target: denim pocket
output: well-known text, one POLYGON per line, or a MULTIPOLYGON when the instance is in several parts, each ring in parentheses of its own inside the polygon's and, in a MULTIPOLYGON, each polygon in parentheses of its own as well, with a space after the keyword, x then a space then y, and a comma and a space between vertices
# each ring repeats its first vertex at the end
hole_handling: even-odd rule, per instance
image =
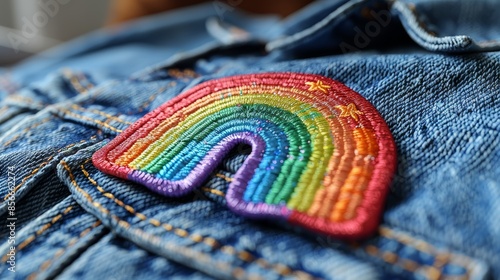
MULTIPOLYGON (((118 236, 111 240, 107 238, 99 242, 118 244, 119 246, 131 242, 147 251, 218 278, 227 279, 293 279, 386 279, 392 277, 402 277, 408 279, 433 279, 438 275, 444 279, 487 279, 488 267, 481 261, 450 251, 447 247, 429 243, 411 235, 384 225, 380 227, 378 235, 360 243, 346 243, 334 239, 301 234, 263 222, 257 222, 243 218, 226 209, 224 198, 228 183, 243 160, 240 155, 230 155, 228 160, 224 161, 200 191, 180 198, 166 198, 155 194, 136 184, 104 174, 92 165, 90 158, 94 152, 104 145, 105 140, 63 159, 58 166, 58 176, 69 187, 73 197, 83 208, 95 216, 118 236)), ((100 253, 106 255, 115 248, 103 247, 100 253)), ((89 261, 87 257, 79 260, 83 264, 89 261)))
MULTIPOLYGON (((120 236, 152 252, 209 274, 215 277, 227 279, 238 278, 279 279, 297 278, 304 279, 322 278, 327 279, 341 279, 378 278, 378 271, 371 265, 347 254, 324 247, 314 238, 299 235, 285 229, 281 229, 265 223, 258 223, 244 218, 233 213, 218 203, 206 199, 203 193, 218 194, 216 188, 209 184, 198 193, 178 198, 165 198, 152 193, 143 187, 102 173, 93 166, 90 160, 91 155, 105 143, 101 143, 80 151, 73 156, 65 158, 58 166, 59 177, 69 186, 74 198, 87 210, 95 215, 107 226, 120 236), (352 269, 346 272, 345 267, 352 269)), ((223 177, 217 173, 213 177, 223 177)))
POLYGON ((27 117, 33 115, 37 112, 52 104, 59 103, 79 95, 84 95, 95 86, 92 78, 88 74, 68 69, 63 69, 48 77, 44 80, 28 87, 21 88, 4 96, 0 102, 0 132, 6 132, 13 126, 27 117))
POLYGON ((0 275, 1 279, 42 279, 53 278, 58 274, 85 249, 107 232, 101 222, 92 215, 84 211, 71 197, 67 197, 35 220, 22 230, 16 227, 13 232, 15 232, 14 238, 2 243, 0 248, 1 258, 0 266, 1 270, 0 275))
POLYGON ((411 1, 405 0, 398 0, 393 3, 392 9, 400 18, 408 34, 419 44, 423 47, 431 51, 453 52, 492 51, 500 49, 500 23, 498 19, 499 6, 497 1, 493 0, 480 0, 476 1, 460 0, 447 1, 449 0, 432 1, 416 0, 411 1))
MULTIPOLYGON (((28 117, 16 125, 16 129, 11 129, 0 138, 0 197, 0 216, 5 220, 9 217, 16 217, 18 230, 40 215, 69 194, 66 187, 54 177, 55 165, 65 156, 69 155, 91 143, 97 140, 96 131, 92 131, 81 125, 66 122, 60 118, 51 114, 47 109, 35 115, 28 117)), ((3 226, 0 232, 2 237, 6 234, 6 230, 3 226)))
POLYGON ((101 278, 113 280, 130 279, 144 279, 153 280, 174 279, 181 280, 185 279, 196 280, 209 280, 214 278, 199 271, 194 270, 142 249, 133 243, 125 239, 119 237, 112 233, 108 233, 84 252, 73 262, 68 265, 61 274, 56 277, 59 279, 97 279, 101 278))

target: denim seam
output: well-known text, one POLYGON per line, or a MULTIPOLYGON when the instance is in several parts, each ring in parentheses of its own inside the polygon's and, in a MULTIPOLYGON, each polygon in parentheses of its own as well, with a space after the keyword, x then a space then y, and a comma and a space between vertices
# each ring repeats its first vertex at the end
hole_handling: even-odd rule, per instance
POLYGON ((143 214, 135 211, 133 207, 116 198, 113 193, 107 192, 93 179, 83 166, 91 160, 88 160, 80 165, 82 172, 92 185, 93 184, 102 195, 111 200, 131 214, 135 215, 138 218, 143 221, 146 221, 156 227, 161 227, 168 232, 172 232, 176 235, 183 238, 188 238, 197 243, 203 243, 208 245, 214 249, 218 249, 222 252, 229 255, 233 255, 248 263, 256 262, 260 266, 265 269, 269 269, 270 268, 282 276, 288 276, 291 274, 303 274, 310 279, 315 278, 307 272, 298 270, 294 271, 287 266, 279 263, 277 264, 272 264, 262 258, 257 258, 247 251, 239 251, 234 247, 230 245, 221 245, 220 242, 210 237, 206 237, 196 234, 191 234, 184 229, 178 228, 166 223, 162 223, 158 220, 150 218, 143 214))
MULTIPOLYGON (((414 3, 408 3, 407 6, 410 11, 414 14, 416 21, 422 29, 432 36, 437 37, 439 33, 429 30, 426 23, 422 20, 417 11, 414 3)), ((477 45, 490 44, 496 44, 500 41, 499 40, 491 39, 492 40, 488 40, 475 42, 477 45)), ((459 35, 454 35, 457 36, 459 35)))
MULTIPOLYGON (((406 22, 409 26, 409 30, 407 30, 410 36, 415 36, 425 47, 430 46, 440 47, 445 46, 445 47, 449 46, 450 42, 442 41, 448 38, 459 38, 465 41, 458 47, 463 48, 468 47, 472 42, 468 36, 463 36, 457 35, 455 36, 437 37, 435 32, 429 31, 420 19, 416 13, 416 11, 411 9, 409 5, 400 1, 398 1, 393 4, 393 9, 395 9, 406 22), (426 38, 416 30, 413 30, 411 20, 413 20, 416 24, 415 28, 420 30, 423 33, 429 37, 426 38), (410 19, 409 16, 413 16, 410 19)), ((455 49, 458 46, 454 46, 455 49)))
POLYGON ((177 79, 193 79, 199 77, 199 74, 198 74, 194 71, 191 69, 187 68, 183 70, 181 70, 178 68, 172 68, 167 70, 168 75, 177 79))
MULTIPOLYGON (((365 251, 370 255, 377 258, 381 259, 385 262, 392 265, 400 267, 403 269, 413 273, 418 269, 424 269, 424 277, 427 279, 439 279, 442 275, 442 267, 447 263, 441 263, 437 266, 436 261, 431 265, 422 264, 410 259, 405 258, 401 258, 398 254, 390 251, 384 251, 377 247, 372 245, 365 246, 365 251)), ((457 276, 463 276, 461 275, 454 275, 457 276)))
MULTIPOLYGON (((71 205, 66 208, 61 212, 53 217, 52 218, 50 222, 45 224, 41 227, 33 234, 31 235, 22 242, 21 242, 17 248, 17 252, 19 252, 24 248, 34 241, 37 237, 41 235, 52 226, 59 221, 61 221, 63 217, 67 215, 73 209, 74 205, 71 205)), ((5 262, 8 260, 8 256, 6 254, 2 259, 3 260, 0 261, 5 262)))
MULTIPOLYGON (((81 140, 81 141, 74 143, 68 145, 56 151, 56 153, 52 155, 39 165, 37 168, 33 169, 31 173, 23 178, 21 181, 21 183, 14 188, 13 192, 15 195, 21 186, 30 178, 35 175, 47 164, 59 153, 64 150, 72 147, 77 144, 84 143, 87 141, 85 140, 81 140)), ((10 196, 12 192, 8 192, 4 198, 3 201, 7 200, 10 196)))
POLYGON ((64 69, 63 72, 64 77, 68 80, 72 86, 78 93, 83 94, 87 93, 88 91, 94 87, 94 83, 93 85, 84 75, 82 76, 81 77, 69 69, 64 69), (88 86, 83 86, 82 81, 84 81, 85 80, 87 82, 88 86))
POLYGON ((3 145, 4 148, 8 146, 17 140, 24 134, 28 132, 28 131, 41 125, 49 121, 50 120, 52 120, 52 117, 48 117, 48 118, 43 119, 40 121, 35 123, 28 127, 24 129, 16 135, 6 142, 3 145))
POLYGON ((69 115, 82 120, 86 121, 90 121, 97 124, 105 127, 113 131, 118 132, 122 132, 122 130, 120 129, 118 129, 106 123, 99 120, 84 116, 70 111, 66 109, 61 108, 57 108, 64 114, 69 115))
POLYGON ((430 30, 427 25, 428 24, 424 22, 419 15, 415 5, 414 3, 408 3, 407 5, 408 9, 412 12, 415 17, 415 19, 419 26, 430 35, 435 36, 433 37, 438 37, 438 33, 430 30))
POLYGON ((220 173, 217 173, 215 176, 219 178, 223 179, 228 182, 232 182, 233 180, 233 178, 232 178, 220 173))
POLYGON ((75 104, 71 105, 71 107, 72 109, 84 112, 89 112, 97 114, 107 118, 108 119, 112 120, 125 124, 129 125, 133 123, 126 121, 125 121, 116 116, 111 115, 99 110, 95 109, 88 109, 75 104))
MULTIPOLYGON (((194 253, 198 261, 214 263, 217 268, 228 271, 231 269, 231 273, 234 277, 239 278, 247 278, 251 279, 252 277, 244 270, 240 267, 232 267, 230 263, 226 262, 212 260, 214 259, 211 256, 199 251, 194 250, 185 246, 181 246, 182 250, 178 250, 177 253, 186 255, 192 257, 188 252, 194 253)), ((128 229, 131 227, 131 224, 125 221, 120 219, 119 217, 112 213, 98 202, 93 200, 91 196, 86 192, 82 189, 81 189, 76 181, 72 171, 68 164, 63 160, 61 160, 61 164, 68 173, 70 181, 74 185, 75 189, 85 197, 85 199, 98 209, 101 212, 106 215, 110 215, 112 219, 116 221, 119 226, 128 229)), ((158 238, 157 236, 149 234, 138 228, 135 229, 135 231, 142 235, 149 235, 154 238, 158 238)), ((172 242, 166 242, 165 247, 179 248, 179 246, 172 242)), ((257 275, 252 278, 264 279, 261 276, 257 275)), ((212 240, 216 242, 213 238, 212 240)))
MULTIPOLYGON (((388 228, 380 226, 379 231, 380 235, 388 239, 395 240, 406 246, 414 248, 421 252, 427 253, 435 257, 435 261, 432 266, 419 263, 413 260, 401 257, 395 253, 390 251, 383 251, 379 248, 373 245, 367 245, 364 249, 367 253, 384 261, 390 264, 398 266, 408 271, 413 272, 419 268, 429 268, 425 270, 429 279, 435 279, 432 275, 440 275, 442 272, 442 267, 448 262, 451 257, 455 257, 457 254, 449 253, 436 253, 432 251, 438 251, 432 245, 422 240, 407 236, 395 236, 396 234, 388 228), (411 244, 410 238, 416 244, 411 244), (403 263, 399 263, 400 260, 403 263)), ((206 187, 203 187, 202 190, 225 198, 225 193, 219 190, 206 187)), ((452 262, 455 265, 466 270, 466 275, 469 270, 467 264, 452 262)), ((224 176, 226 180, 231 178, 224 176)))
POLYGON ((11 95, 6 98, 6 101, 10 100, 23 102, 28 104, 32 104, 32 105, 44 107, 50 105, 43 102, 37 101, 36 101, 28 97, 26 97, 18 95, 11 95))
MULTIPOLYGON (((469 267, 471 264, 470 260, 468 263, 458 262, 457 260, 449 261, 452 257, 456 258, 460 255, 449 252, 443 253, 439 252, 435 247, 428 243, 423 240, 414 238, 410 236, 398 233, 394 233, 391 229, 384 227, 380 227, 379 230, 380 235, 386 238, 394 240, 402 244, 416 249, 421 252, 429 254, 435 257, 435 261, 433 265, 428 267, 438 269, 440 274, 442 271, 442 267, 448 263, 451 263, 467 271, 463 274, 469 274, 470 270, 469 267)), ((464 256, 464 259, 470 259, 468 258, 464 256)))
POLYGON ((38 274, 42 273, 45 271, 56 261, 70 248, 76 244, 79 239, 83 238, 95 228, 100 225, 102 221, 98 220, 89 227, 83 230, 79 235, 72 238, 66 245, 61 248, 54 254, 52 258, 47 260, 41 264, 39 271, 36 271, 29 275, 27 279, 34 279, 36 278, 38 274))
POLYGON ((310 38, 316 35, 327 26, 331 25, 332 27, 337 22, 344 20, 353 10, 367 2, 366 0, 353 0, 349 1, 346 1, 312 26, 288 36, 277 39, 266 44, 266 50, 270 52, 281 49, 285 50, 290 48, 297 44, 297 42, 310 40, 310 38))
POLYGON ((225 193, 219 190, 207 187, 202 187, 201 190, 207 192, 220 196, 225 198, 225 193))

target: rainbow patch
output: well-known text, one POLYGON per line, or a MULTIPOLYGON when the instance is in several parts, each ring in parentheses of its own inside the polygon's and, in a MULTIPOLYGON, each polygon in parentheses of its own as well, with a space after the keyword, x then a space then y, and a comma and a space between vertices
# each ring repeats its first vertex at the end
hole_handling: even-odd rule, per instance
POLYGON ((153 191, 166 196, 181 196, 202 185, 232 148, 241 143, 251 145, 252 151, 234 177, 226 193, 227 206, 236 213, 253 218, 278 219, 335 237, 352 239, 365 237, 373 233, 377 226, 396 162, 395 146, 389 129, 375 108, 361 96, 340 83, 319 75, 292 73, 266 73, 237 76, 213 80, 199 85, 171 100, 139 120, 94 154, 93 162, 96 167, 107 173, 142 184, 153 191))

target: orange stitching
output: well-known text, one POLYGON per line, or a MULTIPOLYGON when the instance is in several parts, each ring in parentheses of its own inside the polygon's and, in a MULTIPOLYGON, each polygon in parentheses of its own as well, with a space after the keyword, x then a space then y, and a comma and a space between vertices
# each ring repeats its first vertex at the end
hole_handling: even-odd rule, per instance
MULTIPOLYGON (((433 279, 439 279, 438 275, 442 272, 438 269, 443 267, 449 262, 450 256, 447 254, 435 254, 430 251, 435 251, 434 247, 428 243, 418 240, 416 246, 414 244, 410 244, 413 238, 408 236, 404 236, 395 237, 393 232, 389 229, 385 227, 380 227, 379 230, 382 236, 390 239, 394 239, 408 246, 410 246, 422 252, 428 253, 436 257, 433 266, 424 266, 410 259, 401 258, 395 253, 387 251, 381 252, 377 247, 370 245, 365 248, 366 252, 372 255, 382 258, 386 262, 394 264, 399 260, 401 263, 397 265, 408 271, 412 272, 416 271, 420 267, 427 267, 427 272, 433 275, 427 275, 433 279)), ((207 187, 202 187, 201 189, 206 192, 210 192, 219 196, 225 197, 225 193, 221 191, 207 187)))
POLYGON ((88 90, 94 88, 96 85, 91 82, 88 77, 85 73, 82 73, 81 76, 77 76, 77 80, 78 78, 79 82, 81 81, 85 81, 88 86, 86 87, 88 90))
POLYGON ((52 263, 58 259, 70 248, 77 243, 78 240, 84 237, 89 233, 95 228, 101 224, 101 220, 99 220, 93 224, 89 227, 84 230, 77 236, 72 238, 65 247, 58 250, 51 259, 48 260, 41 264, 40 269, 38 272, 33 272, 33 273, 29 275, 27 279, 35 279, 37 275, 43 272, 49 268, 52 263))
MULTIPOLYGON (((379 230, 380 234, 386 238, 393 239, 405 245, 415 248, 420 251, 427 253, 434 256, 439 259, 438 264, 443 265, 449 261, 450 255, 459 256, 459 254, 451 254, 447 252, 443 253, 438 250, 432 245, 422 240, 419 240, 400 232, 396 233, 390 229, 386 227, 380 227, 379 230)), ((461 264, 465 269, 468 265, 467 263, 463 263, 458 260, 454 260, 454 263, 461 264)), ((470 259, 469 257, 463 256, 463 258, 470 259)))
MULTIPOLYGON (((31 235, 21 243, 19 245, 17 248, 17 252, 21 251, 21 250, 27 246, 32 242, 39 236, 52 226, 58 221, 59 221, 67 214, 73 209, 73 206, 68 206, 62 213, 58 214, 52 218, 50 222, 44 225, 39 229, 34 233, 36 234, 31 235)), ((6 262, 8 259, 8 255, 4 255, 4 256, 1 260, 1 262, 6 262)))
POLYGON ((373 245, 369 245, 365 247, 365 250, 368 254, 378 258, 380 258, 386 262, 400 267, 406 270, 411 272, 415 272, 418 268, 423 267, 429 267, 426 265, 422 265, 412 260, 408 259, 401 258, 397 255, 391 252, 385 251, 381 251, 380 249, 373 245))
POLYGON ((180 69, 172 68, 174 69, 170 69, 167 71, 168 75, 178 79, 182 79, 195 78, 199 76, 197 73, 190 69, 178 70, 180 69))
POLYGON ((393 231, 386 227, 380 227, 379 230, 380 235, 392 239, 394 239, 404 244, 415 248, 423 252, 434 255, 432 251, 435 251, 434 247, 425 241, 417 240, 407 235, 401 233, 395 234, 393 231))
POLYGON ((81 82, 79 77, 73 73, 70 69, 65 69, 63 72, 63 74, 70 82, 74 89, 80 93, 81 94, 88 93, 86 92, 95 86, 92 84, 85 78, 87 81, 89 85, 87 87, 83 86, 81 82))
POLYGON ((233 180, 233 178, 228 177, 223 174, 219 173, 218 172, 215 176, 219 178, 221 178, 228 182, 232 182, 233 180))
MULTIPOLYGON (((173 233, 180 237, 189 238, 195 242, 200 243, 202 242, 210 246, 214 249, 218 249, 226 254, 233 255, 246 262, 253 262, 257 259, 252 254, 246 251, 239 251, 234 247, 229 245, 225 245, 221 247, 215 246, 220 243, 212 238, 208 239, 195 234, 195 237, 183 229, 175 227, 169 224, 163 223, 155 219, 148 219, 144 214, 136 212, 132 206, 127 205, 122 201, 118 199, 111 193, 105 191, 102 187, 98 185, 96 181, 90 177, 90 175, 83 165, 90 161, 88 160, 80 165, 81 170, 84 175, 97 189, 100 192, 106 197, 114 201, 118 205, 137 217, 141 220, 144 221, 148 220, 149 223, 155 226, 161 224, 163 229, 167 231, 173 231, 173 233)), ((257 264, 266 269, 269 267, 282 276, 287 276, 291 274, 295 274, 295 272, 285 265, 281 264, 271 264, 259 257, 257 264)), ((299 271, 304 275, 308 275, 309 279, 313 279, 313 276, 303 271, 299 271)), ((68 165, 67 171, 70 172, 68 165)), ((67 164, 65 166, 66 169, 67 164)))
POLYGON ((3 144, 4 148, 5 147, 9 145, 13 142, 20 138, 20 137, 31 129, 35 128, 51 120, 50 116, 49 118, 44 119, 39 122, 32 124, 31 126, 24 129, 14 137, 10 140, 3 144))
POLYGON ((173 81, 166 86, 159 89, 156 94, 152 95, 139 107, 138 112, 141 112, 145 110, 154 100, 157 97, 168 87, 175 86, 177 82, 173 81))
MULTIPOLYGON (((425 269, 426 276, 430 279, 439 279, 442 275, 442 269, 450 260, 450 253, 440 253, 430 244, 422 240, 418 240, 402 233, 396 233, 386 227, 380 226, 379 231, 380 235, 386 237, 386 238, 395 240, 407 246, 412 247, 420 251, 434 256, 435 260, 432 266, 421 264, 409 259, 400 258, 399 256, 392 252, 387 251, 383 252, 373 245, 366 246, 365 250, 368 254, 383 258, 385 262, 400 266, 404 269, 412 272, 421 267, 425 269), (402 262, 398 263, 398 258, 402 262)), ((455 261, 454 263, 461 265, 467 272, 464 274, 468 274, 468 265, 455 261)))
POLYGON ((87 109, 82 107, 75 104, 74 103, 71 107, 76 110, 83 111, 83 112, 88 111, 98 114, 107 118, 110 119, 114 120, 121 123, 127 124, 129 125, 133 123, 126 121, 125 121, 117 117, 95 109, 87 109))
POLYGON ((225 197, 225 193, 219 190, 207 187, 202 187, 201 190, 207 192, 209 192, 216 195, 223 197, 225 197))
POLYGON ((66 109, 60 108, 58 109, 62 111, 62 112, 68 115, 70 115, 76 118, 93 122, 100 125, 108 128, 113 131, 118 132, 122 132, 122 130, 116 128, 105 123, 101 121, 84 116, 74 113, 66 109))
POLYGON ((17 95, 11 95, 6 98, 6 100, 16 100, 16 99, 23 102, 34 104, 40 106, 45 106, 48 105, 44 103, 39 101, 34 101, 34 100, 30 98, 17 95))
MULTIPOLYGON (((442 275, 442 271, 444 266, 448 263, 449 259, 449 255, 447 254, 443 254, 439 253, 434 257, 434 262, 432 266, 427 272, 430 277, 430 279, 439 279, 442 275)), ((468 271, 467 267, 466 269, 465 267, 466 271, 468 271)))
MULTIPOLYGON (((197 259, 199 261, 206 262, 210 262, 214 263, 215 267, 221 270, 225 270, 227 271, 231 269, 231 267, 228 262, 214 261, 212 260, 210 255, 184 247, 179 248, 178 246, 173 243, 167 242, 164 247, 170 247, 170 249, 175 251, 186 256, 197 259)), ((244 275, 247 273, 240 267, 234 267, 231 272, 232 276, 237 278, 260 279, 264 279, 258 275, 250 275, 252 274, 244 275)), ((151 235, 137 228, 133 230, 139 235, 148 235, 149 238, 153 239, 153 243, 160 243, 161 241, 157 236, 151 235)), ((129 223, 125 221, 121 220, 116 216, 112 215, 111 217, 121 226, 127 229, 131 227, 129 223)), ((104 210, 100 208, 101 211, 104 210)))
MULTIPOLYGON (((14 188, 13 192, 8 192, 4 198, 4 201, 8 199, 11 195, 12 193, 16 194, 16 193, 21 186, 30 178, 36 174, 42 168, 52 160, 54 156, 62 150, 70 148, 75 145, 77 144, 86 142, 85 140, 81 140, 81 141, 74 143, 68 145, 56 151, 56 154, 50 156, 49 158, 48 158, 43 162, 28 175, 22 179, 21 183, 14 188)), ((96 136, 92 136, 91 139, 94 137, 96 136)))
MULTIPOLYGON (((130 225, 127 221, 122 220, 116 215, 110 213, 110 211, 97 202, 93 201, 92 197, 88 193, 81 189, 76 181, 74 176, 68 164, 63 160, 59 163, 65 168, 68 173, 71 182, 77 191, 83 195, 83 196, 103 213, 106 214, 110 214, 112 218, 121 226, 127 229, 130 229, 130 225)), ((186 247, 182 247, 183 250, 177 250, 176 249, 177 253, 182 254, 194 253, 196 259, 200 261, 207 262, 211 260, 209 255, 203 253, 198 251, 195 251, 186 247)), ((228 263, 216 261, 215 262, 216 267, 226 270, 229 270, 228 263)), ((155 240, 160 238, 153 235, 149 235, 149 234, 137 228, 133 230, 140 235, 147 235, 151 238, 155 240)), ((179 249, 178 246, 168 241, 165 245, 167 247, 171 247, 177 249, 179 249)), ((154 243, 160 243, 160 240, 158 240, 154 243)), ((234 268, 233 271, 234 274, 234 268)))

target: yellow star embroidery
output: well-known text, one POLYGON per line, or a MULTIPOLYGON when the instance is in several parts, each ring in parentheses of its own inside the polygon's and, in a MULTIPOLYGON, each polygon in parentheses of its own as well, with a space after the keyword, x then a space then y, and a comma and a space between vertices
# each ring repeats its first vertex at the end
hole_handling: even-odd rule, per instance
POLYGON ((331 88, 330 87, 329 85, 323 84, 324 83, 320 80, 319 80, 315 82, 306 82, 306 85, 310 86, 308 90, 311 91, 319 90, 325 93, 327 93, 327 89, 331 88))
POLYGON ((341 110, 340 117, 351 117, 357 121, 359 121, 359 116, 357 115, 362 115, 363 113, 356 108, 355 104, 351 103, 346 106, 340 105, 334 107, 337 108, 341 110))

